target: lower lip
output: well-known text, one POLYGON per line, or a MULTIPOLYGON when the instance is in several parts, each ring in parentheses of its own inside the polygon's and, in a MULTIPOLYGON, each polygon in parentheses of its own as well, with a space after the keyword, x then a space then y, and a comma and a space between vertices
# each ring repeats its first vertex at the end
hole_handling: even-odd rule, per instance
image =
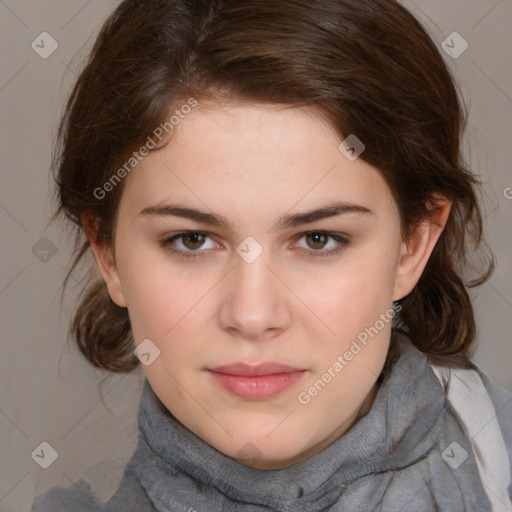
POLYGON ((255 376, 245 376, 220 373, 209 371, 210 374, 221 387, 233 394, 242 398, 256 400, 269 398, 274 396, 289 388, 301 379, 306 372, 302 371, 255 376))

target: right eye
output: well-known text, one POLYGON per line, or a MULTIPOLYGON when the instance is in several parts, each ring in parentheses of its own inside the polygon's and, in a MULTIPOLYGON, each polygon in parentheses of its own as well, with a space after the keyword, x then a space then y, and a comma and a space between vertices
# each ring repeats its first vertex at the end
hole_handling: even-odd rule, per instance
POLYGON ((207 233, 196 231, 187 231, 183 232, 177 233, 160 241, 160 244, 164 249, 181 257, 193 258, 196 257, 204 257, 204 251, 199 250, 204 244, 205 238, 211 238, 207 233), (175 241, 180 241, 180 243, 183 248, 177 249, 175 246, 175 241))

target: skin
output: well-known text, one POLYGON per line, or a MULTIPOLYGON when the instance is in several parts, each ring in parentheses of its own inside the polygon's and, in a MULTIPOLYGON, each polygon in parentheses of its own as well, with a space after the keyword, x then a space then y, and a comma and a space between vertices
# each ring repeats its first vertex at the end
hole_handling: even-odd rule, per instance
POLYGON ((310 109, 238 103, 198 105, 175 129, 170 145, 147 156, 127 178, 119 207, 113 248, 97 244, 93 225, 84 214, 83 219, 100 272, 115 303, 128 309, 136 345, 149 338, 160 350, 160 356, 143 369, 152 388, 171 413, 191 431, 225 455, 239 459, 241 449, 255 451, 243 464, 262 469, 284 468, 317 454, 348 431, 370 408, 377 393, 376 380, 384 364, 390 340, 391 321, 307 404, 299 403, 298 394, 309 389, 348 349, 355 338, 415 287, 451 211, 449 202, 440 198, 439 206, 431 210, 431 217, 417 227, 408 241, 402 240, 397 206, 380 172, 359 158, 351 162, 337 149, 341 141, 333 129, 310 109), (241 361, 252 363, 274 361, 307 370, 301 380, 277 396, 262 400, 244 400, 221 389, 204 369, 241 361), (289 228, 272 228, 281 216, 320 208, 337 200, 367 207, 372 213, 348 213, 289 228), (184 218, 139 214, 145 207, 173 203, 224 216, 232 225, 233 231, 184 218), (158 243, 183 230, 195 230, 207 234, 206 238, 177 238, 169 247, 205 256, 194 258, 179 257, 158 243), (253 263, 247 263, 235 250, 250 235, 264 251, 253 263), (304 234, 313 231, 337 234, 349 240, 336 255, 321 255, 342 245, 330 237, 315 238, 304 234))

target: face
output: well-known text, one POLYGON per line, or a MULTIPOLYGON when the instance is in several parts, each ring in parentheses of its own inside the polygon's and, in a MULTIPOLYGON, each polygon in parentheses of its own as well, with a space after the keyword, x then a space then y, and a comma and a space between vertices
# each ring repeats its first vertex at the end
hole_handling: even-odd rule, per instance
POLYGON ((375 384, 386 358, 390 338, 392 302, 404 296, 415 280, 412 270, 406 279, 407 250, 400 237, 399 212, 388 187, 378 171, 360 158, 350 162, 338 148, 341 141, 330 126, 309 110, 238 104, 196 107, 176 128, 169 146, 144 158, 126 179, 118 213, 115 235, 115 266, 110 274, 103 270, 113 301, 128 309, 136 346, 145 340, 152 362, 143 368, 151 387, 170 412, 195 434, 221 452, 256 468, 271 469, 286 467, 317 453, 345 433, 370 406, 377 390, 375 384))

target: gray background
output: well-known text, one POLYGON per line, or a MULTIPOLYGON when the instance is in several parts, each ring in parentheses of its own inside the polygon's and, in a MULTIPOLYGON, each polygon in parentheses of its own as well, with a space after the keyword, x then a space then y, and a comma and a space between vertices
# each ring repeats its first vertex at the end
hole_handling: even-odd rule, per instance
MULTIPOLYGON (((46 225, 53 208, 49 170, 51 146, 56 134, 56 124, 80 63, 105 18, 119 2, 102 0, 48 0, 41 2, 22 0, 0 0, 0 36, 2 40, 0 90, 2 172, 0 176, 0 227, 2 246, 0 273, 0 319, 3 333, 0 362, 0 512, 28 511, 34 497, 53 485, 69 486, 83 476, 105 500, 115 488, 122 471, 135 446, 137 405, 143 375, 141 367, 131 376, 116 375, 102 382, 103 402, 96 384, 108 375, 92 369, 65 338, 74 298, 80 289, 80 271, 75 273, 61 309, 59 304, 62 281, 70 264, 71 239, 62 224, 46 225), (58 452, 58 457, 48 469, 42 469, 30 455, 45 440, 58 452), (58 43, 58 49, 45 60, 30 46, 42 32, 48 32, 58 43)), ((488 240, 499 262, 492 280, 472 293, 478 321, 478 348, 473 359, 495 382, 512 389, 512 345, 510 341, 512 309, 512 270, 509 258, 512 241, 512 175, 508 164, 512 159, 512 67, 510 63, 512 44, 512 0, 404 0, 404 4, 426 25, 438 46, 455 30, 470 44, 467 50, 456 59, 444 53, 471 109, 465 144, 466 158, 486 183, 484 207, 488 240)))

